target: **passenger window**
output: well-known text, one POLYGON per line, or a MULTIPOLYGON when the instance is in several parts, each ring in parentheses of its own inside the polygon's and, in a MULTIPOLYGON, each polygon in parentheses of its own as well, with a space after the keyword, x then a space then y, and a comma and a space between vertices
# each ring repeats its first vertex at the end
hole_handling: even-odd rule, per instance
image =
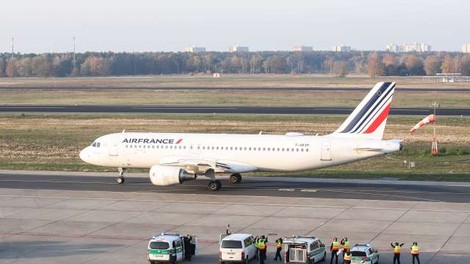
POLYGON ((248 238, 244 240, 245 247, 249 247, 251 245, 251 241, 250 238, 248 238))
POLYGON ((311 250, 312 249, 313 250, 318 248, 319 246, 319 242, 318 241, 314 241, 312 244, 311 250))

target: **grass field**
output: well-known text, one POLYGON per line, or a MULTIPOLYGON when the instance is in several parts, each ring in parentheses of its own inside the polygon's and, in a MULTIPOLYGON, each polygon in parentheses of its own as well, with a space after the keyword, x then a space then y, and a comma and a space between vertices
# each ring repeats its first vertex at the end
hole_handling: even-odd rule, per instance
MULTIPOLYGON (((311 135, 322 135, 331 132, 343 121, 344 117, 306 116, 243 115, 80 115, 0 115, 0 169, 57 170, 80 171, 97 171, 114 170, 84 164, 78 157, 79 151, 98 137, 107 133, 118 132, 124 129, 128 131, 191 132, 216 133, 252 133, 281 134, 291 131, 304 132, 311 135)), ((378 178, 387 177, 420 180, 421 179, 470 181, 470 140, 468 136, 469 118, 440 118, 436 127, 439 135, 441 155, 437 157, 429 156, 431 128, 427 127, 420 130, 414 135, 409 135, 408 130, 416 122, 416 118, 406 117, 390 117, 385 138, 404 138, 406 147, 404 151, 388 156, 326 169, 296 173, 296 175, 326 177, 378 178), (404 167, 404 160, 416 162, 416 168, 409 170, 404 167)), ((277 173, 269 175, 287 175, 277 173)))
POLYGON ((354 107, 364 96, 366 92, 352 91, 321 91, 257 90, 251 91, 235 90, 244 87, 272 88, 307 87, 354 87, 371 88, 376 82, 385 80, 398 82, 393 107, 429 107, 430 102, 438 101, 443 108, 468 108, 470 104, 470 92, 461 93, 455 92, 400 92, 400 88, 413 87, 438 88, 461 88, 470 90, 470 83, 429 83, 423 82, 423 78, 402 78, 398 77, 378 79, 373 79, 361 77, 347 78, 338 78, 310 75, 231 75, 215 78, 205 75, 200 76, 161 76, 139 77, 73 78, 30 78, 0 79, 0 87, 10 87, 1 91, 0 104, 77 105, 183 105, 223 106, 263 106, 267 107, 284 106, 314 106, 318 107, 335 106, 354 107), (214 88, 214 90, 171 90, 172 87, 178 88, 195 87, 214 88), (143 90, 142 87, 166 87, 170 90, 143 90), (83 90, 72 90, 67 87, 91 87, 97 89, 83 90), (39 90, 24 90, 17 87, 33 87, 45 87, 39 90), (116 89, 104 90, 99 87, 128 87, 131 89, 116 89), (48 87, 65 87, 61 90, 47 90, 48 87), (234 90, 222 90, 218 87, 234 87, 234 90))
POLYGON ((245 75, 224 75, 220 78, 214 78, 209 74, 201 74, 197 75, 175 75, 123 77, 107 77, 53 78, 0 78, 0 87, 111 87, 128 87, 132 88, 151 87, 234 87, 282 88, 297 87, 361 87, 366 88, 380 81, 393 81, 398 83, 399 87, 408 88, 470 88, 470 83, 438 83, 424 82, 422 77, 401 77, 391 76, 372 78, 365 76, 351 76, 344 78, 336 78, 325 74, 317 75, 283 75, 267 74, 245 75))
MULTIPOLYGON (((173 105, 196 106, 260 106, 269 107, 286 106, 323 107, 340 105, 344 107, 355 107, 367 92, 353 91, 334 91, 330 92, 316 91, 236 91, 216 90, 212 91, 202 90, 122 90, 64 91, 38 91, 8 90, 2 92, 0 99, 1 105, 22 104, 53 105, 173 105)), ((432 92, 421 93, 417 92, 401 92, 397 90, 394 97, 393 107, 429 107, 431 101, 439 101, 442 108, 467 108, 470 103, 470 92, 465 93, 449 92, 444 93, 432 92)))

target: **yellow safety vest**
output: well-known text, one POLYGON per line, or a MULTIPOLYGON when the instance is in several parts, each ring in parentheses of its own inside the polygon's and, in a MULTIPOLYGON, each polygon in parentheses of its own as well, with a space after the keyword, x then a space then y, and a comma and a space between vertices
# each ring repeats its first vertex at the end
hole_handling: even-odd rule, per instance
POLYGON ((349 241, 344 241, 343 249, 347 250, 348 249, 350 248, 350 244, 349 241))
POLYGON ((411 254, 415 255, 418 254, 419 254, 419 246, 413 245, 411 248, 411 254))
POLYGON ((264 250, 266 247, 266 245, 264 241, 263 241, 259 243, 258 248, 260 250, 264 250))
POLYGON ((394 255, 395 254, 399 254, 400 252, 400 248, 402 247, 398 246, 395 246, 393 250, 394 255))
POLYGON ((352 258, 352 254, 351 253, 347 254, 349 253, 345 253, 344 256, 344 260, 346 261, 350 261, 352 258))
POLYGON ((282 243, 281 242, 277 242, 276 245, 277 248, 281 248, 282 247, 282 243))
POLYGON ((332 244, 332 250, 339 250, 339 242, 335 241, 333 241, 332 244))

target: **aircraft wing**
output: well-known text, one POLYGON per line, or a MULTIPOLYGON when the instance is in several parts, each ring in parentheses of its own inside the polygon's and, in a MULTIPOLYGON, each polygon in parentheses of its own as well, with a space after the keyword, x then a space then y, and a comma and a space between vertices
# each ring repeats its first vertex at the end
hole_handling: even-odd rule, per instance
POLYGON ((213 159, 204 158, 200 157, 178 156, 170 156, 164 158, 160 160, 160 165, 180 167, 184 168, 189 171, 193 171, 194 173, 203 172, 210 168, 217 172, 234 173, 239 173, 243 172, 254 171, 258 168, 249 164, 233 161, 213 159))

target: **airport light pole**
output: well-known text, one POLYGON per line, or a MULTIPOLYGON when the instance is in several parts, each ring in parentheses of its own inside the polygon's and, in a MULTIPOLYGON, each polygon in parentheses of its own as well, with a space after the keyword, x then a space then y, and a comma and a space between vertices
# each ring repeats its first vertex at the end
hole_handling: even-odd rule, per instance
POLYGON ((14 55, 14 37, 12 37, 11 40, 11 59, 13 59, 14 55))

